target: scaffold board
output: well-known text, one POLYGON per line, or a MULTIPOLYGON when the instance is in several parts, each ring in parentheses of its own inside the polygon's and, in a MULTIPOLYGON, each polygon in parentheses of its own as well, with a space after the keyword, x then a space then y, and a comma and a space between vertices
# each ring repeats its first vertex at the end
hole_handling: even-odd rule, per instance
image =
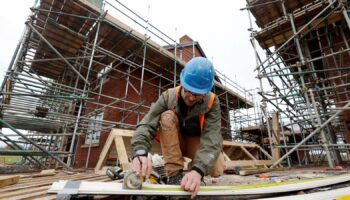
MULTIPOLYGON (((216 196, 254 195, 271 194, 304 190, 327 186, 346 182, 350 181, 350 174, 345 174, 336 176, 317 178, 276 183, 246 185, 242 186, 201 186, 198 195, 203 196, 209 195, 216 196)), ((77 181, 73 184, 72 181, 62 180, 54 182, 48 192, 49 193, 61 193, 66 190, 70 191, 69 185, 73 185, 77 195, 81 194, 88 195, 141 195, 174 196, 186 196, 192 193, 184 191, 179 187, 181 186, 171 185, 143 184, 142 190, 126 190, 122 188, 122 183, 110 182, 97 182, 77 181)))

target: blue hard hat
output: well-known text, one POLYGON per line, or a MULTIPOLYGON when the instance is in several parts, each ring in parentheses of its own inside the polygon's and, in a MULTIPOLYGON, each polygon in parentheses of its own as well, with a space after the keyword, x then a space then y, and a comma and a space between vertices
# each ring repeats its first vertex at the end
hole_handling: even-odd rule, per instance
POLYGON ((187 90, 193 93, 198 94, 205 94, 210 92, 214 84, 214 69, 213 65, 207 58, 201 57, 196 57, 192 59, 185 65, 185 66, 181 73, 180 77, 181 85, 187 90))

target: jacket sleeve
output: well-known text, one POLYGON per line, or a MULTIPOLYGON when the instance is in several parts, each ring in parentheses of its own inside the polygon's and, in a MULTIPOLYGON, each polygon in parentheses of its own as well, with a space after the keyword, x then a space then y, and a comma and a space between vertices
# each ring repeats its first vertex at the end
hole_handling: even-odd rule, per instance
POLYGON ((193 166, 202 171, 204 175, 207 175, 214 166, 221 150, 222 150, 223 139, 220 132, 221 128, 221 112, 219 104, 219 100, 216 96, 214 103, 211 109, 205 116, 205 120, 204 129, 200 139, 200 146, 197 152, 193 162, 193 166))
POLYGON ((158 128, 159 124, 159 120, 161 113, 162 113, 168 109, 167 106, 167 99, 166 91, 162 93, 162 94, 155 103, 152 103, 152 104, 149 111, 148 112, 137 126, 135 133, 131 140, 131 145, 134 151, 137 149, 142 148, 147 150, 148 152, 151 148, 151 141, 153 140, 158 128))

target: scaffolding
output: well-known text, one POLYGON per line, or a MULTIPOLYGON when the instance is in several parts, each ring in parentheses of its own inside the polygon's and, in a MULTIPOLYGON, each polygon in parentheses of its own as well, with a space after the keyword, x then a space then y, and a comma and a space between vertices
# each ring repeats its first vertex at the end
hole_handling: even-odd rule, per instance
MULTIPOLYGON (((43 167, 72 167, 80 158, 80 166, 91 167, 91 156, 98 157, 98 151, 92 150, 104 136, 114 127, 129 129, 134 129, 150 107, 152 102, 164 91, 179 84, 179 75, 185 63, 181 58, 195 56, 194 51, 178 50, 182 45, 168 36, 118 1, 92 1, 84 0, 72 1, 42 0, 31 9, 32 13, 26 21, 26 29, 15 51, 1 87, 1 125, 12 130, 12 135, 1 133, 0 140, 13 149, 0 151, 1 155, 23 155, 23 162, 43 167), (144 34, 128 26, 107 12, 106 7, 132 21, 144 34), (173 47, 172 52, 163 46, 173 47), (19 139, 12 139, 12 136, 19 136, 19 139), (79 148, 88 148, 84 151, 79 151, 79 148)), ((253 107, 253 95, 216 70, 214 91, 220 99, 222 112, 222 135, 230 141, 235 133, 231 123, 236 109, 253 107)))
POLYGON ((248 10, 250 22, 251 40, 256 56, 256 69, 260 83, 260 89, 259 94, 262 98, 261 109, 265 120, 272 119, 272 123, 267 123, 267 128, 269 139, 268 147, 275 156, 274 167, 281 162, 286 162, 289 166, 328 163, 329 168, 345 161, 350 161, 349 115, 349 85, 350 81, 349 76, 350 53, 349 42, 350 35, 349 0, 300 0, 296 1, 286 0, 269 1, 255 0, 247 0, 247 7, 241 10, 248 10), (251 15, 255 17, 257 29, 253 26, 251 15), (274 124, 274 116, 278 117, 274 124), (255 44, 258 43, 262 50, 255 44))

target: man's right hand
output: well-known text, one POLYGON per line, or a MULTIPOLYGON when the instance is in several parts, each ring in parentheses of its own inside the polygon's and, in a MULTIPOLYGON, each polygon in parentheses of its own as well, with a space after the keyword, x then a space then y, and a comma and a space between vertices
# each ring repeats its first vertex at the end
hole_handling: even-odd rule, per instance
POLYGON ((135 156, 133 159, 132 164, 132 168, 136 173, 137 176, 146 177, 146 179, 148 179, 152 171, 152 161, 150 156, 146 157, 147 156, 135 156))

